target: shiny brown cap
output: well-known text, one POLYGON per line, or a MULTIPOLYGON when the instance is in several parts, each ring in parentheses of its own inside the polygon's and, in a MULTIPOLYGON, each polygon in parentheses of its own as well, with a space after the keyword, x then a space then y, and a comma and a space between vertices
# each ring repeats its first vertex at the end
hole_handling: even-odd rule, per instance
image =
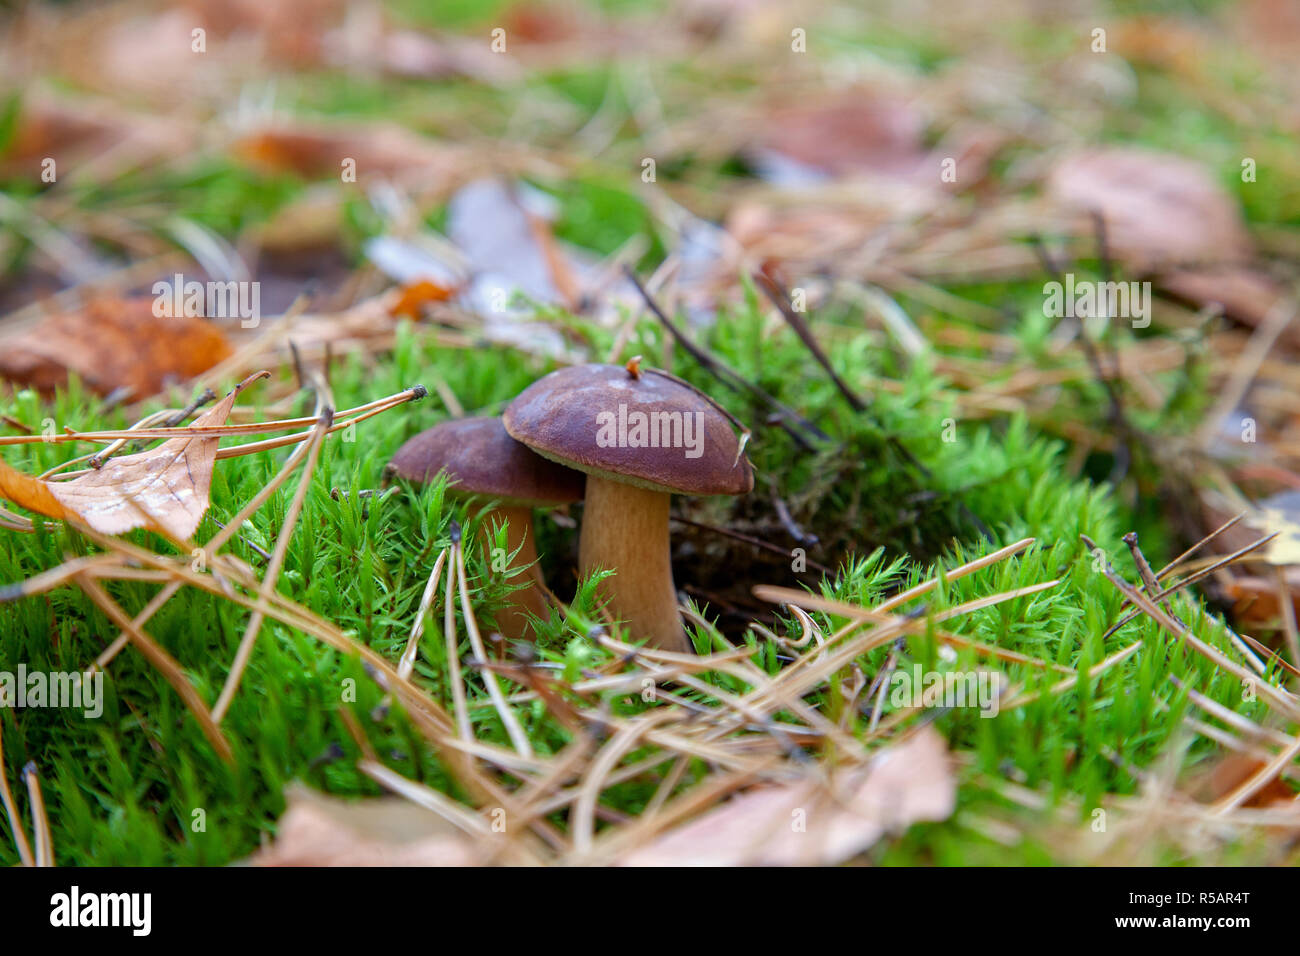
POLYGON ((733 495, 746 493, 753 488, 753 474, 728 415, 701 392, 686 383, 648 368, 634 372, 623 366, 592 364, 558 369, 528 387, 507 407, 502 420, 510 435, 548 459, 597 476, 659 491, 697 495, 733 495))
POLYGON ((509 436, 498 418, 476 417, 448 421, 421 432, 404 443, 393 456, 389 466, 390 473, 410 481, 428 482, 445 470, 451 483, 450 491, 461 496, 477 495, 498 499, 506 504, 531 505, 559 504, 583 500, 585 479, 581 472, 562 467, 536 454, 509 436))

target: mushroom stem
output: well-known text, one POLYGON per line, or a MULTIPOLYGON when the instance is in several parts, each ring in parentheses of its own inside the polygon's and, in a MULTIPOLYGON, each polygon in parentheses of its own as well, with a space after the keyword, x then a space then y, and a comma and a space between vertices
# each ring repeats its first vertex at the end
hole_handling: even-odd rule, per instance
POLYGON ((692 650, 682 625, 672 573, 669 534, 669 494, 609 480, 588 473, 580 541, 579 564, 584 576, 598 569, 615 570, 615 576, 603 580, 599 592, 613 616, 626 622, 633 638, 648 638, 649 645, 676 652, 688 653, 692 650))
POLYGON ((494 545, 495 530, 504 521, 507 527, 506 546, 511 565, 506 574, 508 583, 519 587, 508 595, 506 604, 496 614, 497 629, 508 640, 534 640, 532 616, 547 618, 549 607, 540 587, 531 508, 524 506, 501 506, 486 510, 482 515, 481 535, 492 565, 497 565, 490 550, 494 545))

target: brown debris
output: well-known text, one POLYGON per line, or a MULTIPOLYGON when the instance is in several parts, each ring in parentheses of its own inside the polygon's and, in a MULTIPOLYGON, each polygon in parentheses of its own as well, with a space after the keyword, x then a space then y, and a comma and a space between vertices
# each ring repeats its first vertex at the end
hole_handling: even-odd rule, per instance
POLYGON ((143 296, 130 298, 103 298, 91 300, 83 308, 42 318, 35 326, 6 340, 0 352, 0 378, 48 393, 67 382, 70 373, 76 373, 92 391, 104 396, 120 388, 130 388, 133 400, 146 398, 203 373, 231 355, 232 349, 221 329, 201 317, 154 315, 154 298, 143 296))

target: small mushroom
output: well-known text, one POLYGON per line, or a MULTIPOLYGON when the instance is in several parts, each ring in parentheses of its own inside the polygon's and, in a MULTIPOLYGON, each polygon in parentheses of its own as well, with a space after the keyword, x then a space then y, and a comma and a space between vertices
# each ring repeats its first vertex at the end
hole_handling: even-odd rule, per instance
POLYGON ((511 438, 498 418, 477 417, 447 421, 415 435, 398 449, 388 467, 389 474, 422 484, 445 472, 450 480, 449 492, 463 499, 475 496, 497 500, 497 505, 481 510, 483 535, 491 535, 504 520, 507 527, 507 548, 514 557, 508 576, 509 583, 522 586, 510 594, 511 603, 497 614, 498 629, 507 640, 531 639, 530 615, 545 617, 549 610, 539 585, 543 583, 537 565, 532 509, 582 500, 584 475, 545 460, 511 438))
POLYGON ((631 634, 667 651, 691 651, 679 614, 671 564, 669 520, 670 494, 733 495, 746 493, 753 488, 753 474, 728 415, 699 390, 665 373, 642 367, 635 360, 626 366, 588 365, 565 368, 549 374, 521 392, 501 418, 510 435, 546 458, 588 474, 580 541, 580 569, 584 575, 602 568, 616 573, 602 583, 600 592, 612 614, 628 623, 631 634))

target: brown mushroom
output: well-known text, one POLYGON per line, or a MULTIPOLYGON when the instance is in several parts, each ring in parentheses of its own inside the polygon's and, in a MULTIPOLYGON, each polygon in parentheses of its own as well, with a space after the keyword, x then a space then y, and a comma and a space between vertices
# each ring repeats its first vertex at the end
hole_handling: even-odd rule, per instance
POLYGON ((728 415, 704 394, 668 374, 638 367, 635 361, 626 366, 586 365, 556 370, 524 390, 505 411, 502 421, 510 435, 542 456, 588 474, 580 542, 580 569, 584 575, 603 568, 616 573, 602 583, 600 592, 612 614, 626 622, 633 637, 647 639, 651 645, 681 653, 691 651, 680 617, 671 564, 669 529, 670 494, 733 495, 746 493, 753 488, 753 474, 728 415))
POLYGON ((493 499, 498 503, 480 511, 483 536, 493 535, 503 521, 507 526, 507 551, 514 556, 506 579, 518 588, 510 593, 510 603, 496 615, 499 632, 509 640, 532 639, 531 616, 545 617, 549 608, 539 585, 543 583, 537 564, 532 509, 583 500, 584 475, 547 461, 510 437, 498 418, 478 417, 448 421, 417 434, 398 449, 387 468, 390 474, 418 483, 428 482, 444 471, 450 480, 449 493, 462 498, 479 497, 493 499))

